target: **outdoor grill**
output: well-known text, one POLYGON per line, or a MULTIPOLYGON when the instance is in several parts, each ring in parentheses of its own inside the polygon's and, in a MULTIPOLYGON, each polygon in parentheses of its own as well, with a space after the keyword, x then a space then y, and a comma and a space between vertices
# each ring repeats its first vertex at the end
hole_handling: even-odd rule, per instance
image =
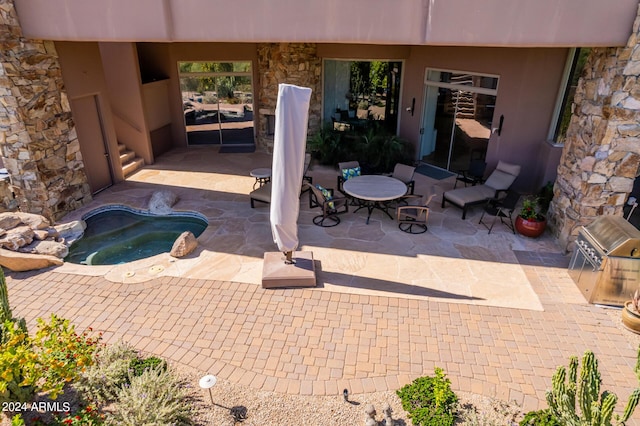
POLYGON ((589 303, 622 306, 626 302, 640 285, 640 231, 621 217, 613 216, 602 216, 589 225, 581 228, 576 241, 576 248, 569 265, 569 272, 572 278, 589 303))

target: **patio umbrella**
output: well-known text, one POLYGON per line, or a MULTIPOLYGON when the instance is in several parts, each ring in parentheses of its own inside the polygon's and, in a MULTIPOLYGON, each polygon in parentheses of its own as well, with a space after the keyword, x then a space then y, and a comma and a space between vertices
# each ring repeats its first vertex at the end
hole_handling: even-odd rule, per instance
POLYGON ((287 84, 280 84, 276 107, 273 158, 271 182, 272 188, 270 208, 270 218, 273 237, 278 249, 286 255, 286 263, 292 263, 292 253, 298 246, 297 222, 299 211, 299 198, 302 184, 309 108, 311 89, 287 84))

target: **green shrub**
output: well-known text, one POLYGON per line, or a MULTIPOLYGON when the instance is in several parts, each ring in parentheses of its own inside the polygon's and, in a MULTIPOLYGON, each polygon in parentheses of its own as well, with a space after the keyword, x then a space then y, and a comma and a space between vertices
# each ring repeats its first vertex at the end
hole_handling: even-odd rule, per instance
POLYGON ((59 416, 55 417, 54 422, 49 424, 55 426, 98 426, 103 425, 105 416, 94 407, 90 405, 88 405, 74 413, 70 413, 64 416, 59 416))
POLYGON ((458 399, 455 393, 450 389, 450 382, 441 368, 435 368, 435 377, 427 376, 418 378, 411 383, 398 390, 397 394, 401 400, 403 407, 414 425, 419 426, 449 426, 454 424, 454 412, 458 399))
POLYGON ((76 379, 82 370, 92 363, 92 355, 101 339, 89 337, 87 333, 78 335, 69 321, 52 315, 50 323, 38 318, 38 330, 33 338, 29 337, 25 329, 17 322, 6 321, 3 325, 3 341, 0 346, 0 402, 15 401, 26 402, 31 400, 36 392, 49 392, 51 398, 56 399, 67 383, 76 379))
POLYGON ((157 357, 151 356, 153 357, 141 358, 135 358, 131 360, 129 368, 132 372, 134 376, 139 376, 146 370, 150 368, 161 368, 166 370, 167 367, 165 361, 157 357))
POLYGON ((158 367, 145 369, 140 376, 129 375, 130 384, 122 387, 118 392, 117 401, 114 407, 112 416, 108 417, 109 424, 131 426, 138 426, 189 425, 194 424, 192 418, 194 414, 188 387, 185 382, 169 369, 158 367))
POLYGON ((75 385, 76 389, 82 393, 84 397, 96 403, 102 404, 116 400, 118 390, 129 381, 129 370, 133 361, 138 359, 136 350, 125 342, 120 342, 116 344, 104 346, 94 354, 94 363, 82 373, 79 379, 75 385))
POLYGON ((520 426, 563 426, 555 417, 552 412, 548 408, 543 410, 533 411, 526 413, 523 419, 519 423, 520 426))
POLYGON ((73 325, 68 320, 60 318, 52 313, 50 321, 46 322, 39 317, 37 321, 38 329, 33 339, 33 344, 38 353, 39 362, 43 367, 42 375, 46 384, 41 390, 49 391, 52 399, 56 399, 57 395, 61 393, 66 383, 76 380, 82 371, 93 363, 93 355, 99 346, 100 337, 94 338, 89 336, 87 332, 77 334, 73 325))

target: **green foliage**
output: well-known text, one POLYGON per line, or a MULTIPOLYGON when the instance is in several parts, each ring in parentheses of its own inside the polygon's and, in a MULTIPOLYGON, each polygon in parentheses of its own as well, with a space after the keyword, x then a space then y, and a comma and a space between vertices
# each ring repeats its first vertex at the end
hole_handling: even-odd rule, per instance
POLYGON ((139 376, 146 370, 150 368, 159 368, 166 369, 167 367, 165 361, 157 357, 153 357, 141 358, 135 358, 131 360, 129 368, 132 372, 134 376, 139 376))
POLYGON ((119 389, 129 381, 129 370, 132 364, 137 358, 137 353, 134 348, 123 342, 117 344, 104 346, 97 351, 94 356, 94 363, 83 372, 74 386, 86 398, 99 404, 107 403, 116 400, 119 389))
POLYGON ((528 197, 523 200, 522 207, 520 211, 519 216, 526 220, 533 221, 543 220, 544 218, 539 212, 539 202, 537 197, 528 197))
POLYGON ((321 164, 330 165, 335 165, 339 162, 357 160, 365 173, 382 173, 392 171, 396 163, 412 164, 414 160, 414 150, 412 145, 400 137, 386 131, 374 121, 370 125, 356 131, 334 131, 332 122, 327 124, 308 140, 307 148, 315 154, 321 164))
POLYGON ((408 412, 409 417, 414 425, 418 426, 438 426, 453 425, 455 416, 455 408, 458 399, 454 392, 450 389, 450 382, 441 368, 435 368, 435 376, 430 376, 420 377, 396 392, 401 400, 403 408, 408 412))
MULTIPOLYGON (((605 391, 600 394, 601 378, 598 368, 597 360, 592 351, 585 351, 578 376, 578 358, 573 355, 570 359, 568 372, 564 366, 559 366, 552 378, 552 389, 546 393, 546 398, 552 414, 562 425, 573 426, 609 426, 613 424, 620 425, 628 420, 637 406, 640 399, 640 388, 635 389, 632 393, 626 406, 622 416, 613 413, 618 398, 615 394, 605 391), (614 418, 616 423, 611 423, 614 418)), ((640 348, 639 348, 635 370, 636 375, 640 381, 640 348)))
POLYGON ((62 391, 65 384, 78 378, 82 370, 92 364, 92 357, 99 344, 100 337, 92 338, 85 332, 79 335, 75 332, 75 328, 68 320, 60 318, 53 313, 48 323, 41 319, 37 319, 38 329, 33 340, 34 349, 38 352, 39 362, 42 366, 42 375, 46 384, 42 390, 49 391, 54 400, 62 391))
POLYGON ((31 400, 36 392, 49 392, 51 397, 55 399, 67 383, 75 379, 83 368, 91 363, 91 356, 100 338, 91 338, 87 334, 77 335, 68 321, 52 315, 51 322, 47 323, 38 318, 38 330, 33 338, 30 338, 25 329, 18 322, 4 321, 5 340, 0 346, 0 401, 15 401, 26 402, 31 400))
POLYGON ((109 418, 109 424, 133 426, 189 425, 194 424, 192 417, 194 413, 186 383, 170 370, 159 366, 155 368, 148 368, 139 376, 129 375, 130 385, 125 386, 118 391, 117 400, 113 410, 113 416, 109 418))
POLYGON ((105 415, 101 413, 94 407, 89 405, 74 413, 70 413, 64 416, 55 418, 53 423, 49 424, 56 426, 99 426, 104 424, 105 415))
POLYGON ((519 423, 520 426, 562 426, 562 424, 554 417, 552 412, 548 408, 543 410, 533 411, 526 413, 523 419, 519 423))
POLYGON ((11 426, 25 426, 25 422, 21 414, 18 413, 11 418, 11 426))
POLYGON ((540 190, 538 197, 538 202, 541 214, 546 214, 546 213, 553 198, 554 192, 553 193, 554 187, 554 183, 550 181, 540 190))
POLYGON ((33 350, 30 339, 27 333, 15 323, 6 320, 3 326, 4 332, 4 341, 0 346, 0 402, 26 402, 31 400, 35 393, 36 389, 36 384, 41 375, 41 366, 37 355, 33 350))

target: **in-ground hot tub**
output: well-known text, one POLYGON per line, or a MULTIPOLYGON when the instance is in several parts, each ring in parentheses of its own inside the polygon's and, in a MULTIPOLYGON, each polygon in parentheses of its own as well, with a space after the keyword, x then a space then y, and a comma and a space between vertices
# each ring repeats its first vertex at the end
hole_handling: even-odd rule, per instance
POLYGON ((120 264, 153 256, 161 253, 170 251, 175 240, 183 232, 190 231, 197 237, 209 226, 206 217, 196 212, 175 212, 168 215, 155 215, 145 211, 119 205, 110 205, 95 210, 85 215, 82 219, 86 222, 87 226, 83 237, 72 244, 65 262, 90 265, 109 265, 120 264))

